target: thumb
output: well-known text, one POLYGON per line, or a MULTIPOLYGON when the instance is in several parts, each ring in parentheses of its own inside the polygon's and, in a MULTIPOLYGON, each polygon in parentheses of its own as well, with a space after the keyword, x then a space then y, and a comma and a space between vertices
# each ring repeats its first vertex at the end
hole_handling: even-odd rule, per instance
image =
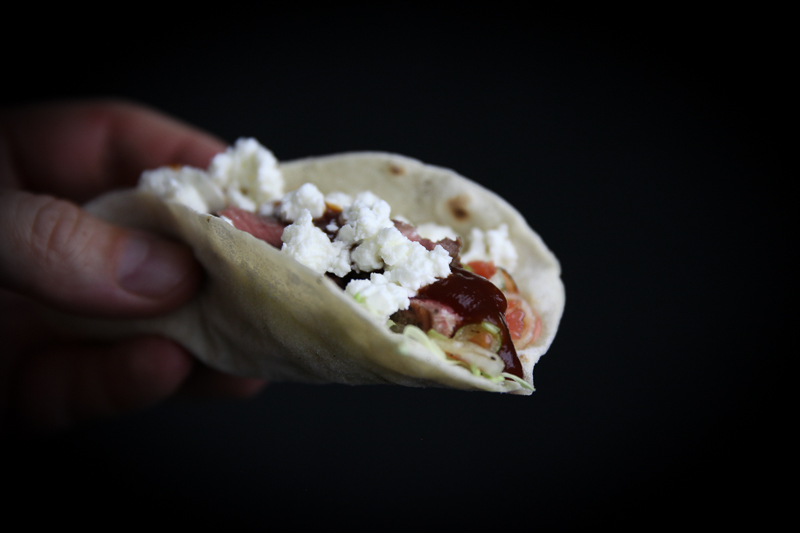
POLYGON ((122 317, 145 316, 164 312, 177 306, 189 298, 196 288, 200 277, 199 267, 187 248, 146 233, 119 228, 91 216, 72 203, 47 196, 12 190, 2 190, 0 194, 0 242, 0 285, 28 294, 41 301, 62 309, 83 314, 122 317))

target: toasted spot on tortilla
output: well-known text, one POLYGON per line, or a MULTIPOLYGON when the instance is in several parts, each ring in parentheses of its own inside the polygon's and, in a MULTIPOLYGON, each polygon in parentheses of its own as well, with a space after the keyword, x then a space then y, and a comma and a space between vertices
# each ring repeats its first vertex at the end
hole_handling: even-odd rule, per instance
POLYGON ((459 221, 464 221, 470 218, 470 214, 466 207, 469 202, 469 198, 465 195, 458 195, 448 200, 448 206, 453 216, 459 221))
POLYGON ((391 174, 399 176, 400 175, 404 175, 405 173, 405 169, 401 166, 394 164, 390 164, 389 167, 389 171, 391 174))

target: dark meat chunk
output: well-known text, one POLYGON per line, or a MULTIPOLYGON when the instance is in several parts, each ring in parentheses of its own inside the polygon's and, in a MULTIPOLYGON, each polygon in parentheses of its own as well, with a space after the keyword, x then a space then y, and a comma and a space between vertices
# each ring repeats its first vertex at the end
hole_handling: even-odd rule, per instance
POLYGON ((411 299, 409 309, 399 311, 393 314, 390 319, 396 324, 392 329, 397 332, 402 332, 405 325, 414 325, 426 332, 431 329, 448 337, 452 336, 462 321, 462 317, 455 312, 451 307, 433 300, 411 299))
POLYGON ((231 220, 235 228, 247 232, 257 238, 265 241, 274 247, 280 249, 282 245, 281 237, 285 227, 287 224, 282 222, 275 217, 264 217, 248 211, 232 206, 231 206, 218 213, 219 216, 223 216, 231 220))

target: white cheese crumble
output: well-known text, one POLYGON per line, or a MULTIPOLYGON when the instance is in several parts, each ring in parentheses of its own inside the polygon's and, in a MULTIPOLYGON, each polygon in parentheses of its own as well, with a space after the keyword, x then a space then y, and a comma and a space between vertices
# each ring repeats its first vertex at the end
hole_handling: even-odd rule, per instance
POLYGON ((392 282, 385 276, 379 273, 372 273, 369 280, 353 280, 347 285, 345 292, 350 295, 368 311, 375 316, 382 322, 386 322, 395 311, 408 308, 410 304, 409 297, 413 295, 406 289, 392 282))
MULTIPOLYGON (((326 249, 322 239, 314 234, 314 245, 302 243, 313 248, 300 250, 299 244, 283 250, 300 262, 320 273, 324 273, 325 259, 340 250, 350 250, 348 262, 356 271, 369 272, 384 269, 384 274, 373 274, 369 280, 352 280, 345 289, 353 296, 356 290, 361 296, 356 300, 365 305, 372 314, 385 320, 394 312, 409 307, 408 297, 415 295, 419 289, 449 275, 451 258, 448 252, 438 245, 431 252, 417 242, 410 241, 394 225, 388 203, 367 191, 357 195, 350 205, 344 206, 341 217, 346 222, 339 230, 332 244, 340 246, 336 252, 326 249)), ((286 228, 284 235, 295 225, 304 224, 310 228, 284 242, 293 243, 311 239, 311 228, 323 235, 322 231, 312 225, 310 219, 303 218, 286 228)), ((326 268, 340 277, 344 275, 326 268)))
POLYGON ((445 226, 432 223, 424 223, 416 226, 417 233, 423 238, 431 240, 433 242, 437 242, 447 238, 454 240, 458 239, 458 234, 453 229, 448 226, 445 226))
POLYGON ((277 160, 270 151, 251 138, 243 138, 236 141, 235 145, 228 148, 226 152, 216 155, 209 166, 208 172, 213 182, 224 191, 231 205, 253 212, 262 204, 280 199, 284 193, 284 179, 277 165, 277 160))
POLYGON ((452 258, 444 248, 438 245, 431 251, 426 250, 423 246, 416 242, 406 241, 409 242, 400 249, 393 249, 391 255, 382 251, 381 255, 387 264, 385 274, 388 279, 395 282, 404 287, 415 292, 421 288, 432 283, 438 278, 443 278, 450 275, 450 263, 452 258))
POLYGON ((313 224, 311 213, 304 209, 295 222, 285 228, 281 238, 283 244, 281 251, 319 274, 331 272, 338 276, 342 277, 350 272, 350 263, 348 251, 343 243, 332 242, 327 235, 313 224))
POLYGON ((273 154, 254 139, 239 139, 232 147, 214 157, 207 171, 190 167, 175 168, 165 167, 143 172, 138 188, 153 192, 165 200, 179 202, 199 212, 209 213, 219 211, 230 205, 252 212, 271 212, 273 203, 284 196, 284 180, 273 154))
POLYGON ((316 186, 310 183, 306 183, 294 191, 287 193, 281 201, 278 207, 278 212, 281 218, 286 221, 294 221, 300 216, 303 211, 308 211, 314 219, 322 216, 326 211, 325 199, 323 195, 316 186))
POLYGON ((140 189, 149 191, 166 200, 178 202, 196 211, 205 213, 225 208, 225 199, 221 190, 212 182, 208 180, 207 175, 203 170, 190 167, 163 167, 158 169, 143 172, 139 184, 140 189))
POLYGON ((388 203, 382 200, 368 190, 357 195, 352 204, 344 208, 342 212, 342 218, 345 222, 335 239, 349 245, 358 244, 365 240, 375 236, 382 228, 395 227, 390 217, 391 208, 388 203))
POLYGON ((338 207, 341 209, 352 204, 353 202, 353 197, 343 192, 335 191, 330 193, 325 196, 325 202, 333 206, 338 207))
POLYGON ((420 288, 433 282, 438 278, 447 277, 450 273, 451 258, 448 252, 438 245, 430 252, 417 242, 411 241, 393 226, 379 230, 377 235, 370 237, 352 251, 351 257, 357 269, 363 271, 373 271, 385 267, 385 274, 388 279, 415 293, 420 288))
POLYGON ((507 224, 501 224, 497 229, 484 231, 477 228, 472 228, 470 238, 470 245, 468 250, 461 254, 461 262, 466 263, 473 261, 492 261, 495 265, 511 271, 515 268, 518 258, 516 250, 509 237, 507 224))

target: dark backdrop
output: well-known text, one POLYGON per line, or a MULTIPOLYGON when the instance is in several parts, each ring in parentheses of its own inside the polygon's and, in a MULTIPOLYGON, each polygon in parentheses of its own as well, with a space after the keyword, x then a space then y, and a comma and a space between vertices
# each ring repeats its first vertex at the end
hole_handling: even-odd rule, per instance
POLYGON ((26 38, 5 37, 4 106, 59 98, 124 97, 149 104, 229 140, 254 135, 282 160, 350 150, 389 150, 458 171, 509 198, 560 259, 567 296, 565 314, 553 346, 535 368, 536 393, 526 398, 446 390, 274 384, 251 402, 177 401, 121 419, 90 424, 62 434, 7 443, 5 485, 15 490, 7 509, 23 509, 29 501, 43 504, 33 519, 69 517, 93 523, 107 508, 122 521, 267 528, 285 519, 367 526, 492 523, 501 528, 516 518, 543 529, 586 529, 599 526, 718 525, 772 517, 784 504, 771 487, 783 476, 786 434, 776 412, 786 399, 771 370, 791 355, 778 341, 788 326, 787 249, 797 241, 784 236, 789 198, 782 188, 780 125, 784 120, 781 16, 608 13, 532 17, 494 11, 435 13, 345 8, 317 10, 289 6, 267 13, 206 14, 186 20, 150 17, 120 28, 125 17, 30 28, 26 38))

